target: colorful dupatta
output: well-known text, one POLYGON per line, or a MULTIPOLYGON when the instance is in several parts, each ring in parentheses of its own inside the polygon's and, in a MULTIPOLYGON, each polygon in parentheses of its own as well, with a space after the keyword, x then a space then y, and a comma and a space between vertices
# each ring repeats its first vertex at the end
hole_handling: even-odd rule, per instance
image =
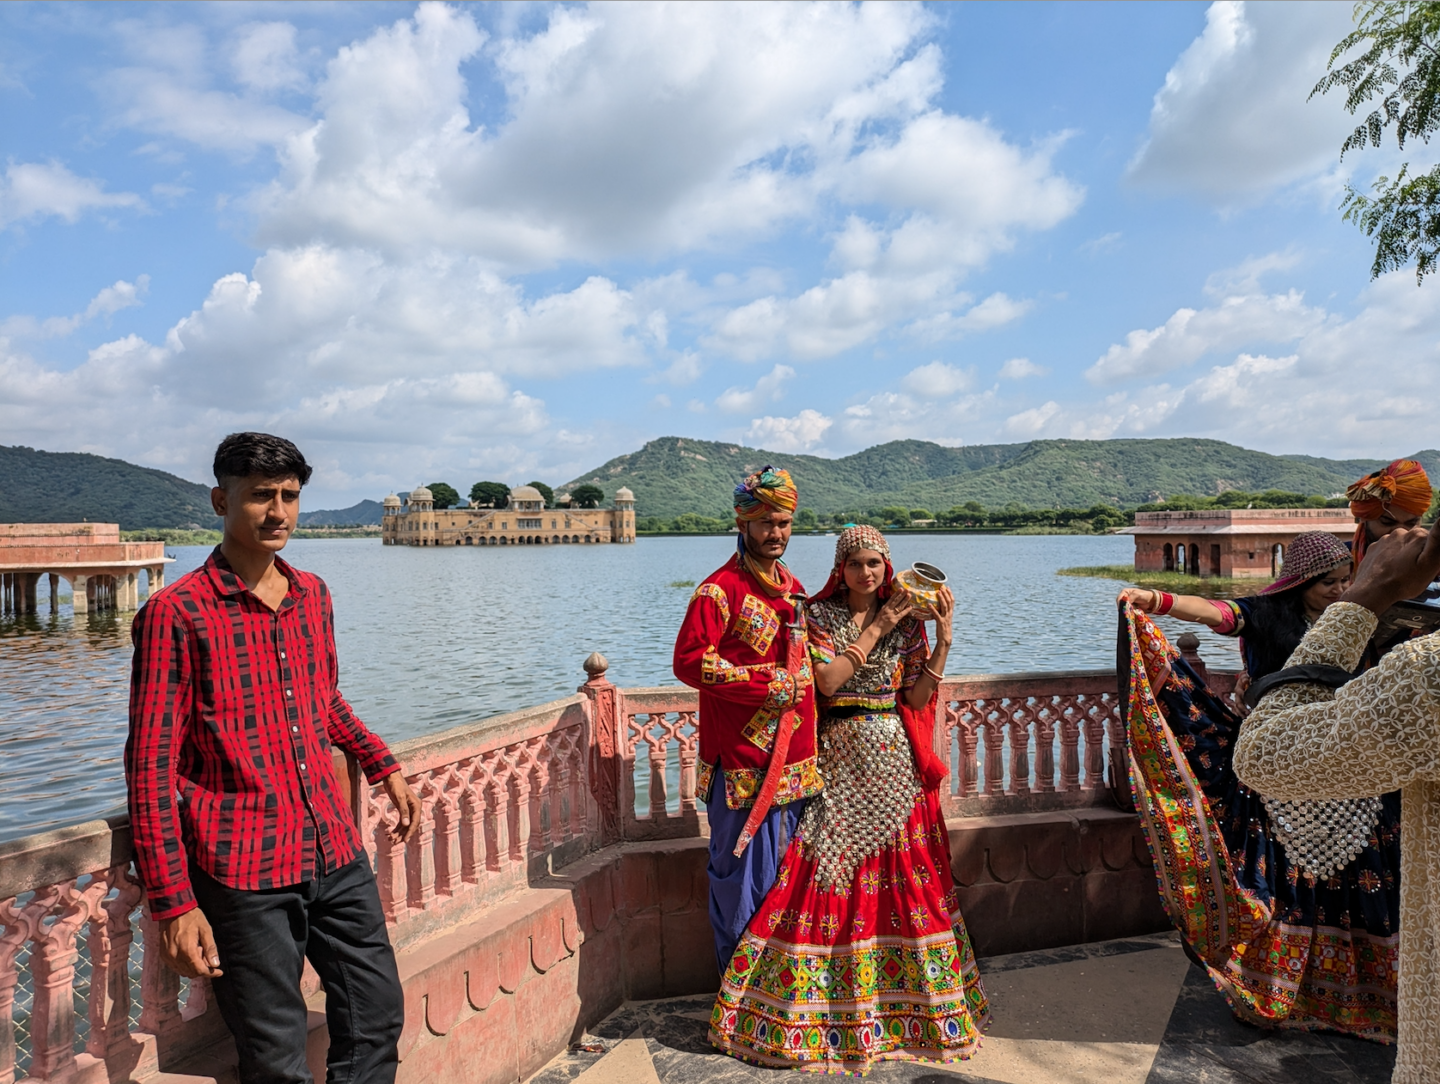
POLYGON ((1391 803, 1365 850, 1349 865, 1322 883, 1290 865, 1272 834, 1261 798, 1235 780, 1230 763, 1242 720, 1201 679, 1145 614, 1125 603, 1120 610, 1119 665, 1128 736, 1127 758, 1131 789, 1152 856, 1164 907, 1193 957, 1203 966, 1239 1018, 1261 1026, 1334 1030, 1377 1041, 1393 1043, 1396 1026, 1398 959, 1398 802, 1391 803))

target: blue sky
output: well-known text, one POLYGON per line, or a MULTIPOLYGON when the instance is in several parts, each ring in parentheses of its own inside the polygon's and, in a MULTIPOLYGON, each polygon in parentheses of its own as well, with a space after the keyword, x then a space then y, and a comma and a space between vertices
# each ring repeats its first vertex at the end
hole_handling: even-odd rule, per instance
POLYGON ((0 198, 0 443, 110 454, 202 480, 216 440, 239 427, 290 434, 317 464, 309 506, 336 506, 432 480, 563 480, 658 435, 677 434, 834 456, 904 436, 966 445, 1050 437, 1207 436, 1273 452, 1389 456, 1436 445, 1427 407, 1439 389, 1440 294, 1406 272, 1369 282, 1370 246, 1336 211, 1343 185, 1396 167, 1393 150, 1337 158, 1352 121, 1336 99, 1305 100, 1351 17, 1348 3, 739 5, 0 5, 4 161, 0 198))

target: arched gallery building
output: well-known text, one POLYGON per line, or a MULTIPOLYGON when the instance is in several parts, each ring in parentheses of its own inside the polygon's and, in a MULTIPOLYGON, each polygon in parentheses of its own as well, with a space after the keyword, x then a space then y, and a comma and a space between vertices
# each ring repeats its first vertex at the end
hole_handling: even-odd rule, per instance
POLYGON ((512 491, 507 506, 501 509, 471 507, 435 510, 432 491, 422 486, 412 490, 404 501, 393 492, 383 501, 382 538, 385 545, 442 546, 631 543, 635 541, 635 504, 633 491, 623 487, 616 491, 612 508, 588 509, 546 508, 543 495, 532 486, 521 486, 512 491))

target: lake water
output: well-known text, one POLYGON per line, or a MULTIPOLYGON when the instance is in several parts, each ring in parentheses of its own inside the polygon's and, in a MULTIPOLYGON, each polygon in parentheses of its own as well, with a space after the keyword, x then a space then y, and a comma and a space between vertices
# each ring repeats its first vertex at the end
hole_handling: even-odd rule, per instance
MULTIPOLYGON (((642 539, 634 545, 456 548, 383 547, 379 540, 295 540, 285 549, 286 559, 325 578, 334 596, 342 691, 374 731, 393 742, 450 728, 573 693, 585 677, 580 663, 599 649, 610 661, 609 679, 622 686, 674 684, 669 665, 675 632, 692 592, 683 581, 700 581, 729 556, 731 543, 724 537, 642 539)), ((67 602, 51 616, 43 584, 39 617, 0 618, 0 768, 5 784, 0 809, 0 840, 95 817, 124 806, 122 763, 131 652, 128 615, 75 616, 67 602)), ((913 535, 891 541, 897 568, 922 559, 946 569, 958 601, 955 640, 947 670, 955 674, 1110 667, 1114 665, 1116 581, 1056 576, 1059 567, 1130 563, 1134 544, 1129 537, 913 535)), ((833 557, 834 537, 794 538, 786 560, 810 591, 822 587, 833 557)), ((1212 666, 1238 666, 1234 643, 1204 632, 1201 651, 1212 666)), ((170 582, 204 562, 208 547, 176 547, 167 575, 170 582)), ((1165 618, 1161 623, 1172 636, 1189 627, 1165 618)))

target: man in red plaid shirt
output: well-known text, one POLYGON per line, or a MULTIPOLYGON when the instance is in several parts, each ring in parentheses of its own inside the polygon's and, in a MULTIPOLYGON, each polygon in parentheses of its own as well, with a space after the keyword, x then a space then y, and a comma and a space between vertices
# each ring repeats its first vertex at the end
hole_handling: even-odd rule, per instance
POLYGON ((394 1082, 404 1000, 372 870, 332 764, 332 746, 353 754, 371 784, 382 783, 399 816, 391 834, 407 841, 419 828, 420 806, 385 744, 355 716, 338 688, 331 601, 325 582, 277 558, 297 523, 299 495, 312 470, 293 443, 268 434, 244 433, 227 436, 215 453, 212 504, 224 523, 224 539, 202 566, 152 597, 135 619, 129 736, 125 756, 131 828, 150 913, 159 924, 161 956, 180 975, 210 977, 222 1016, 236 1040, 241 1084, 309 1084, 306 1060, 307 1012, 299 981, 307 957, 324 983, 329 1037, 326 1080, 333 1084, 394 1082))

